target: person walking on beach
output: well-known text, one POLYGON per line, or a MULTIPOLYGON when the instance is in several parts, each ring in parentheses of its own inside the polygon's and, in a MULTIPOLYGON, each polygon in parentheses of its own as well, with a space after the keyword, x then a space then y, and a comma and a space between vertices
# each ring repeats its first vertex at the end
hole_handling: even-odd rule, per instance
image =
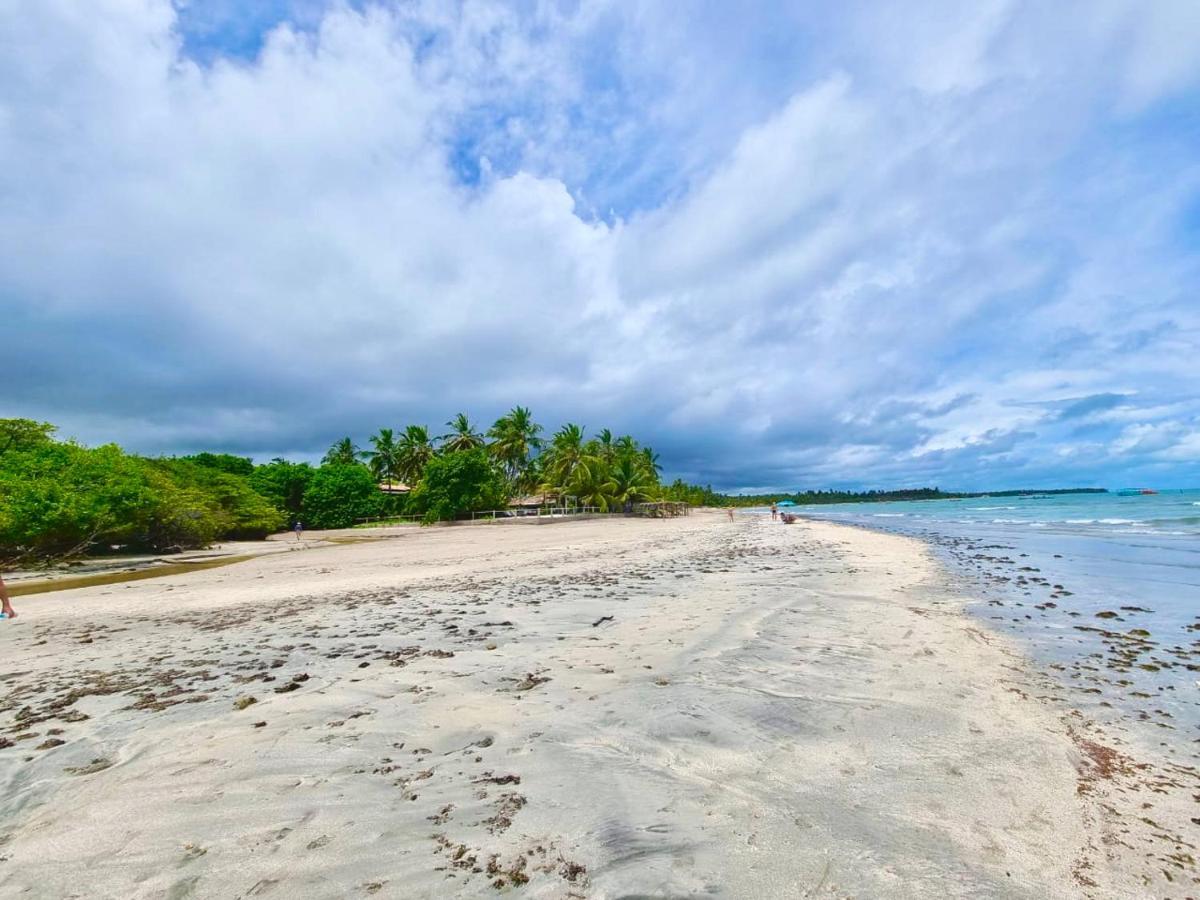
POLYGON ((296 540, 298 541, 302 540, 303 525, 301 521, 297 520, 294 526, 294 531, 296 536, 296 540))
POLYGON ((11 604, 11 600, 8 592, 2 577, 0 577, 0 604, 2 604, 0 611, 6 619, 14 619, 18 616, 11 604))
POLYGON ((772 501, 770 508, 772 519, 775 522, 778 518, 778 508, 776 502, 772 501))
POLYGON ((734 507, 732 506, 727 507, 727 512, 729 517, 729 521, 732 523, 734 520, 734 507))

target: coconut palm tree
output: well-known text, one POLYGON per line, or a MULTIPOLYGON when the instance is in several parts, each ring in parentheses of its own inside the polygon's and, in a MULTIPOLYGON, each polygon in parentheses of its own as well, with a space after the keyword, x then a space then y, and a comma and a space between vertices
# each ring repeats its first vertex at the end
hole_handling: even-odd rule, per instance
POLYGON ((567 423, 556 432, 551 440, 544 469, 545 478, 551 487, 558 488, 565 486, 570 480, 573 472, 585 455, 583 427, 573 423, 567 423))
POLYGON ((534 422, 528 408, 517 406, 494 423, 487 436, 492 439, 490 450, 503 466, 510 482, 515 486, 524 479, 532 456, 543 445, 540 436, 543 428, 534 422))
POLYGON ((399 445, 396 440, 393 429, 387 428, 381 428, 378 433, 369 439, 373 449, 365 452, 364 456, 367 460, 372 473, 377 482, 391 485, 399 476, 399 445))
POLYGON ((659 455, 653 452, 649 446, 641 448, 642 461, 645 467, 647 474, 652 477, 653 482, 657 485, 662 468, 659 462, 659 455))
POLYGON ((360 460, 361 452, 350 437, 345 437, 332 445, 322 459, 322 465, 348 465, 355 464, 360 460))
POLYGON ((455 452, 475 449, 484 445, 484 438, 482 434, 476 431, 465 413, 460 412, 455 418, 446 423, 451 432, 438 438, 443 452, 455 452))
POLYGON ((603 462, 595 457, 584 456, 580 459, 572 471, 570 480, 565 487, 566 494, 576 498, 581 505, 597 507, 602 511, 607 511, 610 503, 607 474, 603 462))
POLYGON ((653 491, 654 483, 639 458, 626 456, 618 459, 609 471, 604 489, 618 505, 639 502, 649 499, 653 491))
POLYGON ((436 452, 426 427, 418 425, 408 425, 397 444, 397 473, 402 480, 411 486, 419 481, 426 465, 436 452))
POLYGON ((589 444, 591 455, 595 455, 607 465, 612 465, 617 453, 614 437, 610 429, 606 428, 600 430, 595 438, 589 444))

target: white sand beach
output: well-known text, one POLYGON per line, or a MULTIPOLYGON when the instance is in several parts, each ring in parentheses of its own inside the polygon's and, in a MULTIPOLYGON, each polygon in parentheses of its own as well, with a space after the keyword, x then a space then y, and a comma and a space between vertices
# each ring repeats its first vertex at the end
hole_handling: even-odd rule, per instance
POLYGON ((1165 858, 1186 853, 1187 810, 1177 796, 1145 786, 1153 774, 1104 749, 1102 738, 1038 698, 1045 684, 1007 643, 972 620, 927 549, 915 540, 820 523, 784 527, 761 518, 700 513, 684 518, 396 530, 383 539, 267 555, 223 568, 19 598, 20 619, 0 627, 4 696, 0 703, 0 897, 355 897, 1157 897, 1196 894, 1195 869, 1165 858))

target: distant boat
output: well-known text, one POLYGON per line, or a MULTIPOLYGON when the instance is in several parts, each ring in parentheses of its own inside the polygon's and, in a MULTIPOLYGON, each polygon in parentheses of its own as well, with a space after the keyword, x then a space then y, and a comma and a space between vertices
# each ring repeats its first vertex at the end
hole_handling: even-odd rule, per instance
POLYGON ((1154 495, 1158 493, 1156 490, 1145 488, 1127 488, 1116 491, 1117 496, 1129 496, 1150 495, 1154 495))
POLYGON ((792 507, 796 505, 794 501, 788 500, 784 500, 777 503, 777 507, 792 507))

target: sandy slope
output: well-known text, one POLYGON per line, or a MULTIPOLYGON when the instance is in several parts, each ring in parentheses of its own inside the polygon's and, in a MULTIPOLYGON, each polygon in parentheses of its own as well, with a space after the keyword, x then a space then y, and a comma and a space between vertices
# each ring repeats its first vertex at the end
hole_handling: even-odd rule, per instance
POLYGON ((1102 824, 1079 777, 1089 766, 1050 709, 1028 697, 1019 659, 965 617, 922 545, 906 539, 820 524, 793 526, 703 514, 672 521, 606 521, 406 531, 389 540, 274 555, 205 573, 24 598, 21 619, 0 631, 6 694, 0 709, 0 774, 0 897, 481 897, 504 892, 527 897, 983 897, 1136 896, 1119 852, 1100 851, 1102 824))

